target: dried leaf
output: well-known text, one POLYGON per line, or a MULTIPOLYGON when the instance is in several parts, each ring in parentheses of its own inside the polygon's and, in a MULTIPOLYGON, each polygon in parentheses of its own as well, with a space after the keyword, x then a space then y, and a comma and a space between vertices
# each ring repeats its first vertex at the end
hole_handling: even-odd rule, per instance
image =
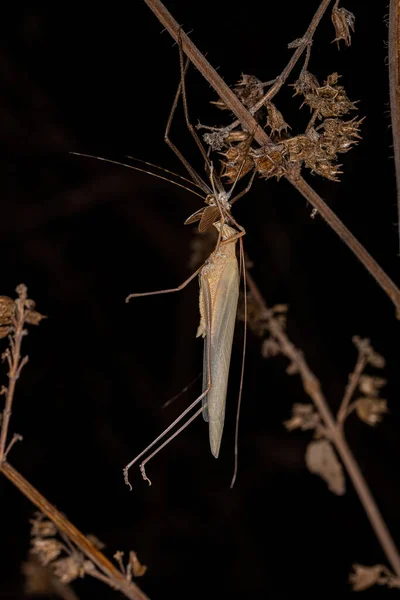
POLYGON ((383 420, 383 415, 388 413, 387 402, 386 400, 373 397, 360 397, 355 402, 356 411, 359 418, 364 422, 369 425, 374 426, 383 420))
POLYGON ((342 466, 337 457, 331 443, 327 439, 323 439, 310 442, 307 448, 305 456, 306 465, 311 473, 318 475, 325 480, 328 486, 329 490, 338 495, 343 495, 345 492, 345 480, 342 466))
POLYGON ((143 576, 146 572, 147 571, 147 567, 146 565, 142 565, 139 560, 136 553, 132 551, 130 551, 129 556, 129 563, 132 569, 132 572, 135 577, 139 577, 143 576))
POLYGON ((383 565, 365 566, 357 563, 353 565, 354 573, 351 573, 349 577, 349 581, 352 585, 353 591, 363 591, 369 588, 378 583, 378 581, 382 574, 386 569, 383 565))
POLYGON ((33 325, 38 325, 41 321, 43 319, 47 318, 47 316, 43 315, 37 311, 33 310, 27 310, 25 317, 26 324, 27 323, 33 325))

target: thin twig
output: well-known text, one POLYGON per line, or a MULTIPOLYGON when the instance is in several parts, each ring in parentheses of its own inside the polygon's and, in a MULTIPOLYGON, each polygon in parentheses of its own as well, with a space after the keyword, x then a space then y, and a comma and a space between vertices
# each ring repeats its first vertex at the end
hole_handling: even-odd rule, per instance
MULTIPOLYGON (((262 147, 271 141, 268 135, 258 124, 251 114, 213 68, 185 33, 160 0, 144 0, 176 42, 179 37, 182 48, 191 61, 213 88, 224 103, 234 114, 238 118, 244 130, 254 133, 254 140, 262 147)), ((375 279, 396 306, 396 316, 400 319, 400 291, 394 283, 371 256, 327 205, 321 197, 312 189, 302 177, 292 178, 287 176, 288 181, 296 188, 317 211, 321 216, 333 229, 356 256, 375 279)))
POLYGON ((109 585, 118 590, 131 600, 149 600, 148 598, 134 582, 130 582, 125 579, 123 574, 109 561, 99 549, 94 546, 90 540, 86 537, 34 487, 17 471, 8 462, 4 462, 0 468, 3 473, 31 502, 55 524, 58 530, 66 535, 101 571, 110 580, 109 585))
MULTIPOLYGON (((306 32, 302 38, 298 40, 298 45, 290 60, 280 75, 276 78, 275 82, 262 98, 250 109, 251 114, 255 114, 264 104, 272 99, 279 91, 286 81, 294 67, 305 50, 310 49, 315 31, 332 0, 322 0, 308 27, 306 32)), ((306 67, 309 59, 309 52, 306 57, 306 67)))
POLYGON ((389 9, 388 61, 389 75, 390 97, 391 122, 392 128, 395 170, 397 193, 398 215, 399 241, 400 246, 400 0, 390 0, 389 9))
POLYGON ((359 349, 355 367, 349 378, 342 401, 337 414, 337 420, 338 426, 342 428, 345 421, 349 413, 349 404, 358 385, 362 374, 368 362, 368 356, 359 349))
POLYGON ((20 297, 16 299, 15 304, 16 313, 13 322, 14 331, 10 337, 10 345, 11 351, 8 347, 4 355, 8 362, 9 368, 8 376, 9 382, 6 394, 5 406, 1 425, 0 442, 0 467, 5 457, 5 451, 10 420, 12 412, 12 406, 16 383, 17 380, 23 367, 28 361, 28 357, 24 357, 21 361, 21 350, 22 340, 25 334, 24 328, 25 318, 25 302, 27 298, 27 291, 26 287, 21 285, 17 289, 20 297))
POLYGON ((267 307, 263 297, 249 272, 247 274, 247 284, 253 300, 258 304, 262 316, 266 319, 268 328, 271 334, 279 343, 282 353, 296 366, 301 378, 304 389, 314 403, 325 425, 330 440, 334 445, 345 467, 357 493, 379 542, 394 572, 400 577, 400 555, 365 479, 346 441, 341 428, 336 423, 327 401, 321 389, 319 381, 308 365, 302 353, 290 340, 278 321, 267 307))

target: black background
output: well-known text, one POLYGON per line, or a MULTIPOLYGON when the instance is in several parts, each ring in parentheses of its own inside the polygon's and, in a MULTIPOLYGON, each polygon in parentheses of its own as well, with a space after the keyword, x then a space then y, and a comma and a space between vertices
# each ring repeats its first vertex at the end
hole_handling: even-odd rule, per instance
MULTIPOLYGON (((331 495, 323 481, 307 472, 303 458, 310 434, 286 431, 282 422, 290 416, 292 402, 308 402, 297 376, 287 377, 285 358, 261 359, 259 341, 249 334, 240 437, 240 471, 235 489, 228 489, 232 472, 234 420, 243 336, 240 322, 233 347, 226 427, 219 460, 210 456, 207 428, 200 418, 149 464, 150 487, 132 470, 133 492, 123 484, 122 467, 174 419, 197 393, 200 384, 163 411, 161 405, 191 381, 201 369, 202 343, 194 338, 198 321, 198 287, 196 281, 181 293, 123 302, 129 292, 171 287, 190 275, 189 256, 194 227, 183 227, 184 219, 202 205, 196 196, 147 175, 110 164, 69 155, 69 151, 87 152, 119 160, 127 153, 184 174, 181 165, 163 141, 164 128, 179 79, 178 49, 143 2, 99 6, 56 4, 46 9, 7 4, 0 23, 0 222, 1 294, 13 295, 17 283, 24 282, 47 320, 31 330, 24 348, 30 359, 17 388, 11 427, 25 437, 14 449, 9 461, 81 529, 102 539, 110 558, 116 550, 135 550, 149 571, 139 583, 151 598, 285 598, 301 592, 310 596, 347 593, 351 563, 374 564, 386 561, 349 480, 345 497, 331 495)), ((356 356, 352 335, 367 337, 388 362, 384 372, 390 414, 378 428, 371 428, 351 416, 346 427, 348 439, 395 539, 400 540, 398 326, 390 300, 321 218, 310 219, 311 207, 286 181, 259 181, 235 208, 235 216, 246 229, 245 247, 254 264, 253 274, 269 304, 289 303, 288 332, 319 378, 333 410, 337 409, 356 356)), ((350 0, 344 5, 357 15, 352 47, 337 49, 329 13, 316 32, 309 69, 322 81, 337 70, 351 100, 359 100, 363 140, 343 158, 342 183, 333 183, 305 172, 305 176, 394 280, 399 266, 389 106, 385 4, 350 0)), ((291 54, 286 45, 304 33, 318 2, 246 2, 236 8, 226 0, 186 2, 167 1, 169 9, 230 86, 245 72, 269 81, 282 70, 291 54)), ((20 566, 29 549, 29 522, 34 508, 9 482, 1 478, 1 598, 22 598, 24 594, 20 566)), ((193 67, 187 81, 192 121, 219 125, 226 116, 209 103, 217 97, 193 67)), ((288 87, 275 100, 295 134, 304 130, 309 113, 288 87)), ((202 164, 179 114, 171 136, 200 172, 202 164)), ((91 580, 74 584, 79 597, 112 598, 118 594, 91 580)), ((390 593, 380 587, 366 594, 390 593)))

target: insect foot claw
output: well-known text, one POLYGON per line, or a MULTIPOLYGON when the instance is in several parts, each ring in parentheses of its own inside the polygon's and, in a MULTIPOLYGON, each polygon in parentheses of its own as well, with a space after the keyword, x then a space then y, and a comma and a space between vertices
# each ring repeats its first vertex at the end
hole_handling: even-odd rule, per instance
POLYGON ((131 492, 133 490, 132 486, 129 481, 128 476, 128 469, 126 466, 123 470, 124 481, 126 485, 128 485, 130 489, 131 492))
POLYGON ((140 467, 140 469, 143 479, 148 482, 149 486, 153 485, 152 484, 151 480, 148 478, 145 469, 144 464, 141 464, 140 467))

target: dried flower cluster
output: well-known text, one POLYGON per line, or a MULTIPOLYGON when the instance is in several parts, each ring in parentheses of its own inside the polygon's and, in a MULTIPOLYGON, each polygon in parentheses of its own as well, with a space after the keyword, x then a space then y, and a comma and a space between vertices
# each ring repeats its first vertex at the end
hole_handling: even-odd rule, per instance
MULTIPOLYGON (((380 398, 380 389, 386 385, 386 380, 380 377, 362 374, 359 378, 358 383, 358 389, 363 395, 357 398, 349 408, 349 413, 353 408, 361 420, 367 424, 373 426, 382 421, 384 414, 388 413, 387 400, 380 398)), ((385 365, 385 359, 373 349, 368 339, 362 339, 355 335, 353 342, 358 350, 360 358, 367 364, 375 368, 382 369, 385 365)))
MULTIPOLYGON (((239 128, 237 123, 224 127, 212 127, 200 125, 197 127, 208 131, 202 136, 206 144, 223 156, 221 174, 231 183, 244 176, 253 169, 263 178, 288 176, 294 178, 298 176, 304 167, 317 174, 332 181, 339 181, 338 177, 341 173, 337 155, 346 152, 360 140, 359 128, 363 119, 355 117, 349 121, 342 118, 356 108, 356 103, 349 100, 343 86, 338 84, 339 77, 338 73, 329 74, 322 86, 308 68, 311 44, 310 39, 304 37, 295 40, 288 45, 292 49, 308 47, 306 59, 298 79, 293 85, 296 95, 302 95, 304 99, 302 106, 307 104, 312 112, 311 120, 303 133, 290 137, 287 130, 291 129, 282 114, 271 100, 276 91, 273 84, 279 82, 278 89, 288 77, 284 73, 274 80, 264 83, 253 75, 242 74, 241 78, 233 87, 233 91, 241 102, 268 131, 271 141, 262 148, 252 148, 250 133, 239 128), (272 84, 272 88, 267 93, 264 89, 272 84), (323 121, 316 127, 318 121, 323 121)), ((351 43, 351 31, 354 31, 355 18, 353 13, 342 7, 339 8, 336 1, 331 13, 337 45, 342 39, 348 47, 351 43)), ((212 103, 222 110, 228 109, 225 103, 220 99, 212 103)))
POLYGON ((18 308, 23 312, 24 323, 25 322, 32 325, 38 325, 45 316, 35 310, 35 302, 27 297, 27 287, 23 284, 21 284, 15 289, 19 297, 15 300, 7 296, 0 296, 0 339, 6 337, 12 333, 16 323, 15 321, 18 308))
MULTIPOLYGON (((61 583, 66 585, 79 578, 89 575, 113 585, 97 568, 94 563, 86 558, 82 552, 62 533, 58 531, 57 527, 39 511, 31 521, 31 555, 41 567, 48 567, 61 583)), ((127 566, 123 565, 123 552, 117 551, 114 556, 126 580, 131 582, 132 576, 139 577, 145 574, 147 567, 141 564, 135 552, 130 551, 127 566)), ((93 535, 86 536, 96 548, 101 549, 105 545, 93 535)), ((27 573, 31 579, 34 574, 34 564, 30 559, 27 573)), ((43 571, 39 569, 39 574, 43 577, 43 571)))
POLYGON ((262 178, 276 177, 278 179, 284 175, 297 177, 304 166, 312 172, 333 181, 339 181, 340 165, 337 161, 338 155, 349 151, 360 138, 359 129, 362 119, 355 118, 344 121, 343 117, 356 108, 354 102, 349 101, 343 86, 338 85, 339 74, 334 73, 329 76, 321 87, 316 78, 305 70, 294 85, 295 95, 302 94, 304 98, 303 105, 308 105, 313 113, 311 120, 304 133, 289 138, 287 132, 290 127, 274 104, 268 100, 265 104, 267 115, 266 124, 272 141, 261 148, 251 148, 247 142, 250 136, 237 142, 230 141, 232 133, 226 135, 223 140, 219 139, 219 147, 223 141, 228 148, 222 153, 222 175, 232 183, 238 177, 242 177, 254 167, 262 178), (323 121, 317 126, 317 121, 323 121))
POLYGON ((46 566, 50 565, 53 573, 57 576, 62 583, 67 584, 80 577, 84 577, 88 573, 92 573, 95 569, 94 564, 86 559, 83 554, 76 549, 69 541, 61 541, 58 537, 58 531, 55 525, 50 521, 46 519, 42 513, 37 512, 34 519, 31 520, 31 543, 32 547, 31 552, 38 560, 42 566, 46 566))

